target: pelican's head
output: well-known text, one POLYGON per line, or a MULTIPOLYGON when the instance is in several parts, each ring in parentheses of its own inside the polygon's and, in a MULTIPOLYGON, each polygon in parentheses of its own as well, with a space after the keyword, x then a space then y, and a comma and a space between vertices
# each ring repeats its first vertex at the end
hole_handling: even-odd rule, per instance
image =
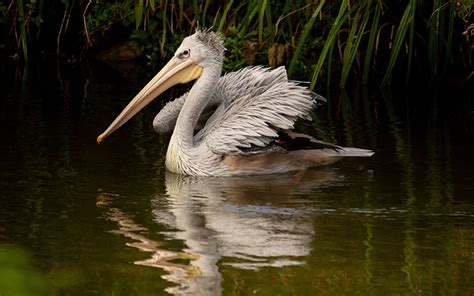
POLYGON ((203 31, 198 29, 194 34, 185 38, 173 57, 164 67, 132 100, 102 134, 98 136, 97 141, 99 143, 121 126, 159 95, 169 88, 179 83, 186 83, 199 78, 201 76, 203 69, 217 65, 221 65, 224 57, 224 51, 223 38, 217 34, 207 30, 203 31))
POLYGON ((216 33, 208 30, 202 31, 198 29, 194 34, 189 36, 184 39, 179 47, 176 51, 174 57, 176 59, 189 59, 194 61, 198 65, 204 68, 206 68, 216 63, 222 63, 223 61, 225 48, 224 47, 224 39, 216 33))

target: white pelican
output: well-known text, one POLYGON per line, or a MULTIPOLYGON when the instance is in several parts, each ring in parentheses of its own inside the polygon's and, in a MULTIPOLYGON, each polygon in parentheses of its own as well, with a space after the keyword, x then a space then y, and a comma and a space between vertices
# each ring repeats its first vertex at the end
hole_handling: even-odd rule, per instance
POLYGON ((284 67, 273 70, 256 67, 251 67, 221 76, 225 50, 222 37, 211 31, 203 31, 198 29, 194 34, 185 38, 173 57, 165 66, 134 98, 103 133, 96 138, 99 143, 121 126, 155 98, 171 86, 196 80, 195 84, 187 94, 166 105, 155 118, 154 127, 159 133, 173 130, 166 156, 166 166, 169 171, 185 175, 220 176, 279 173, 330 164, 344 157, 353 156, 372 156, 373 152, 368 150, 334 145, 291 131, 299 118, 310 119, 309 112, 316 104, 318 97, 307 88, 287 79, 284 67), (207 120, 202 128, 197 126, 200 119, 207 120), (213 112, 205 117, 206 110, 213 112))

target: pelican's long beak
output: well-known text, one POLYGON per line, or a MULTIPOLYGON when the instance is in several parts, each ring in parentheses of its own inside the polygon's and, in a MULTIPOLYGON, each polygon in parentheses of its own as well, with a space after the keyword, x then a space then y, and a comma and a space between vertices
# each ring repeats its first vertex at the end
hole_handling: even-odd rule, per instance
POLYGON ((103 133, 97 137, 97 142, 100 143, 108 136, 131 118, 154 99, 169 88, 179 83, 186 83, 192 80, 199 78, 202 72, 202 67, 197 64, 191 58, 184 59, 172 58, 165 66, 131 101, 103 133))

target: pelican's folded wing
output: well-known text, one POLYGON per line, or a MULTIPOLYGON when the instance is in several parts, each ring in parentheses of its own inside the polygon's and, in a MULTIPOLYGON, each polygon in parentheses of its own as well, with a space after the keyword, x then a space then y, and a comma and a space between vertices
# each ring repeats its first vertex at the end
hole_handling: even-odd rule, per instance
POLYGON ((188 93, 186 93, 180 97, 175 99, 172 101, 166 103, 166 104, 155 117, 153 121, 153 127, 157 133, 163 134, 172 132, 174 128, 179 114, 182 108, 187 97, 188 93))
POLYGON ((266 68, 261 66, 252 66, 243 68, 237 71, 228 73, 222 76, 219 80, 215 90, 212 96, 212 101, 218 100, 230 104, 235 100, 244 96, 249 95, 257 96, 270 88, 277 83, 288 81, 286 71, 284 67, 279 67, 275 69, 266 68))
POLYGON ((310 110, 315 104, 315 99, 311 92, 305 87, 300 86, 296 83, 290 82, 280 82, 256 96, 251 94, 234 100, 229 106, 225 106, 221 105, 211 117, 204 128, 196 135, 196 140, 206 144, 212 152, 219 154, 237 154, 242 152, 242 149, 254 147, 266 147, 274 138, 278 137, 278 130, 283 129, 287 130, 293 129, 295 121, 299 118, 307 118, 310 110))
MULTIPOLYGON (((210 116, 221 103, 227 106, 232 103, 235 99, 251 94, 255 96, 271 87, 275 82, 287 82, 286 71, 284 67, 273 69, 266 68, 259 66, 253 66, 244 68, 238 71, 228 73, 221 77, 218 82, 215 90, 208 105, 200 117, 196 130, 200 130, 204 125, 210 116)), ((155 131, 161 134, 172 132, 176 123, 177 118, 186 99, 188 92, 183 95, 169 102, 161 109, 154 119, 153 124, 155 131)))

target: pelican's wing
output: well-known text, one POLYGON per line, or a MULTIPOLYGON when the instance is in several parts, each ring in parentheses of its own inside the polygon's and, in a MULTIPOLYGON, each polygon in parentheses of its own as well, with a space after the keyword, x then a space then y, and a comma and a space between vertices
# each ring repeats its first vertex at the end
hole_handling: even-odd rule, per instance
POLYGON ((237 154, 242 152, 242 149, 254 147, 266 147, 274 138, 278 137, 278 131, 282 129, 288 130, 293 129, 294 124, 298 118, 307 118, 310 110, 315 104, 315 98, 310 90, 293 82, 279 82, 257 95, 250 94, 239 98, 235 100, 228 106, 221 105, 214 113, 208 121, 206 125, 196 136, 195 141, 204 141, 211 151, 218 154, 237 154))
POLYGON ((177 118, 183 106, 188 93, 185 94, 178 98, 172 101, 167 102, 166 104, 155 117, 153 121, 153 127, 157 133, 163 134, 164 133, 171 133, 173 130, 176 123, 177 118))
MULTIPOLYGON (((153 126, 156 132, 161 134, 172 133, 176 123, 179 114, 182 108, 187 97, 188 93, 187 93, 182 96, 174 100, 167 103, 166 104, 155 117, 153 121, 153 126)), ((218 106, 216 102, 212 103, 209 103, 203 111, 198 120, 195 130, 198 131, 205 125, 210 116, 214 113, 218 106)))
MULTIPOLYGON (((286 71, 283 66, 273 70, 259 66, 253 66, 244 68, 238 71, 226 74, 219 79, 215 90, 208 105, 200 117, 196 130, 200 130, 219 105, 224 104, 227 106, 236 99, 250 94, 257 95, 265 91, 275 83, 287 81, 286 71)), ((188 92, 180 97, 169 102, 165 105, 155 117, 153 122, 153 126, 156 132, 161 133, 172 133, 178 116, 186 99, 188 92)))
POLYGON ((277 83, 288 81, 286 71, 284 67, 280 67, 275 69, 265 68, 261 66, 252 66, 241 69, 237 71, 228 73, 222 76, 219 80, 215 90, 213 93, 211 101, 217 101, 222 102, 228 105, 237 99, 251 94, 255 96, 259 95, 277 83))

